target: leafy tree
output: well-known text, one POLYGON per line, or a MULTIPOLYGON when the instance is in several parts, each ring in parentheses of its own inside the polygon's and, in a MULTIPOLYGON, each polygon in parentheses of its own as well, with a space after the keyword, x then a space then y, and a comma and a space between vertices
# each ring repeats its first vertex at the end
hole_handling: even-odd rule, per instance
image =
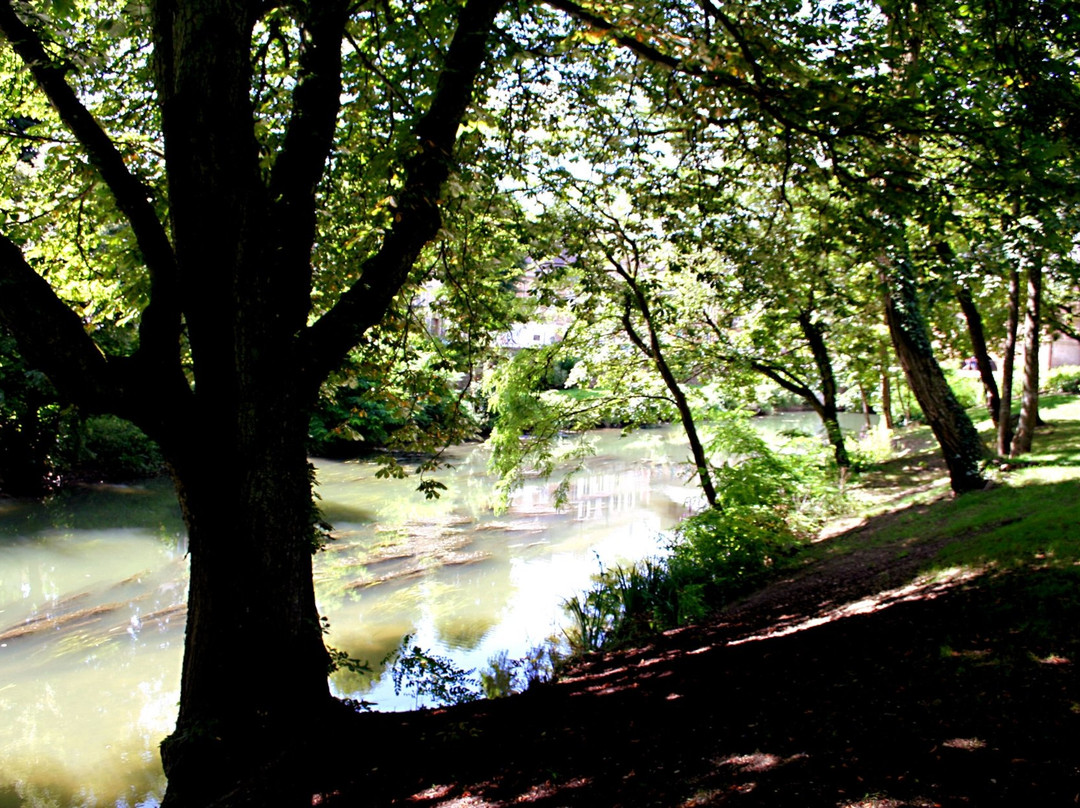
POLYGON ((39 9, 5 0, 0 5, 6 71, 14 76, 19 114, 43 122, 25 128, 44 165, 22 172, 25 214, 7 217, 0 238, 0 320, 16 336, 21 354, 47 374, 61 396, 90 412, 112 412, 131 419, 159 443, 174 475, 190 539, 191 581, 180 707, 176 730, 162 746, 170 806, 238 800, 235 784, 258 785, 279 805, 298 800, 295 763, 316 755, 318 735, 335 712, 326 679, 330 659, 323 644, 310 571, 316 528, 305 442, 312 405, 322 382, 393 304, 422 251, 441 231, 440 203, 453 172, 455 149, 488 53, 499 0, 362 7, 351 3, 155 2, 144 8, 101 3, 58 4, 39 9), (138 339, 121 351, 94 341, 101 312, 84 309, 68 283, 91 284, 99 278, 130 286, 138 339), (255 663, 260 673, 236 687, 238 673, 255 663), (52 196, 47 217, 29 215, 52 196))

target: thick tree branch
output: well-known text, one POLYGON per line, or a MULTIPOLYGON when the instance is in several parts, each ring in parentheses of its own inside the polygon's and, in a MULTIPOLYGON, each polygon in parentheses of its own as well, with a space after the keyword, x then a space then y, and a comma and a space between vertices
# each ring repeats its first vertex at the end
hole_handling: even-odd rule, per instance
POLYGON ((458 23, 428 112, 415 124, 416 149, 405 162, 405 183, 397 199, 394 223, 386 233, 379 251, 365 261, 359 278, 339 302, 303 333, 300 346, 306 384, 313 390, 371 325, 377 324, 404 283, 421 250, 436 235, 441 225, 439 198, 443 185, 449 176, 458 127, 472 99, 473 91, 487 52, 487 43, 496 15, 506 0, 469 0, 458 13, 458 23))
POLYGON ((302 26, 304 39, 299 58, 299 76, 293 94, 293 108, 282 147, 275 161, 269 184, 270 200, 273 207, 274 233, 287 234, 288 243, 282 245, 286 254, 281 264, 290 271, 298 263, 306 263, 315 235, 315 193, 326 167, 328 154, 333 142, 340 103, 342 58, 341 49, 349 7, 347 0, 309 4, 309 17, 302 26))
POLYGON ((873 108, 866 99, 852 96, 846 81, 836 81, 829 85, 830 94, 823 92, 821 87, 804 87, 794 83, 782 83, 768 73, 754 50, 754 44, 743 34, 742 30, 713 3, 705 3, 706 14, 715 17, 735 43, 734 48, 745 63, 751 78, 726 69, 714 69, 691 52, 684 57, 667 52, 636 32, 623 31, 618 24, 572 0, 543 0, 549 7, 559 10, 608 35, 620 46, 649 62, 701 81, 707 86, 730 91, 756 105, 756 110, 774 121, 786 130, 814 137, 827 148, 838 138, 856 136, 880 139, 890 131, 909 134, 924 131, 925 125, 910 105, 894 111, 873 108), (828 94, 837 95, 836 102, 823 106, 823 101, 828 94))
POLYGON ((55 63, 46 50, 40 37, 16 14, 11 0, 0 0, 0 29, 7 38, 67 127, 85 150, 89 159, 112 193, 119 209, 130 223, 151 278, 150 301, 141 318, 139 355, 158 361, 174 360, 178 356, 180 320, 175 256, 167 234, 150 200, 151 194, 146 185, 129 171, 119 150, 64 78, 65 68, 55 63))
POLYGON ((759 360, 750 360, 750 367, 765 376, 788 391, 805 400, 816 412, 820 412, 822 408, 821 401, 809 386, 795 379, 784 369, 773 366, 759 360))
POLYGON ((0 321, 14 334, 20 351, 31 364, 45 373, 63 398, 92 411, 108 409, 120 396, 119 387, 113 383, 108 361, 87 333, 78 315, 58 298, 52 288, 28 263, 18 246, 5 235, 0 234, 0 321))

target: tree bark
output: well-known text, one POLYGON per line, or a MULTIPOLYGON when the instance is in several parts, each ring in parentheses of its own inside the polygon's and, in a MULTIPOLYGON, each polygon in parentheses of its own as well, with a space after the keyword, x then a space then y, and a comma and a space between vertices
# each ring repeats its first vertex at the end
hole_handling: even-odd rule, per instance
POLYGON ((838 418, 837 399, 837 387, 835 375, 821 326, 813 320, 810 311, 801 311, 798 316, 798 322, 814 357, 822 387, 819 415, 825 427, 829 441, 833 447, 835 461, 840 468, 849 468, 850 462, 838 418))
POLYGON ((986 393, 986 404, 993 422, 997 427, 1000 408, 1000 396, 985 338, 985 334, 981 315, 973 299, 970 288, 964 284, 958 284, 956 291, 957 297, 966 321, 974 355, 986 393))
POLYGON ((879 270, 885 293, 885 314, 895 350, 908 382, 941 448, 949 471, 951 488, 958 493, 980 489, 986 484, 979 469, 986 453, 977 432, 952 392, 942 371, 934 356, 927 327, 919 305, 913 273, 905 255, 893 255, 879 257, 879 270))
POLYGON ((882 408, 882 416, 885 420, 886 428, 890 430, 894 429, 894 423, 892 411, 892 388, 887 349, 882 343, 881 350, 881 386, 882 408))
POLYGON ((997 451, 999 456, 1008 458, 1011 448, 1013 431, 1012 424, 1012 395, 1019 316, 1020 283, 1018 270, 1014 268, 1010 270, 1009 280, 1008 303, 1005 341, 1003 347, 1002 380, 997 435, 997 451))
POLYGON ((630 273, 616 264, 616 271, 625 281, 629 289, 629 294, 622 316, 623 328, 633 344, 652 361, 663 380, 674 402, 690 447, 692 456, 703 493, 710 508, 719 508, 717 494, 712 480, 711 467, 700 438, 686 395, 664 355, 648 300, 643 291, 630 273), (647 343, 637 332, 631 317, 631 309, 636 307, 645 322, 649 339, 647 343))
POLYGON ((1014 457, 1031 451, 1033 436, 1039 417, 1038 409, 1039 391, 1039 349, 1041 325, 1042 271, 1042 255, 1036 255, 1029 265, 1027 275, 1027 300, 1025 312, 1024 359, 1024 376, 1020 418, 1010 449, 1010 456, 1014 457))

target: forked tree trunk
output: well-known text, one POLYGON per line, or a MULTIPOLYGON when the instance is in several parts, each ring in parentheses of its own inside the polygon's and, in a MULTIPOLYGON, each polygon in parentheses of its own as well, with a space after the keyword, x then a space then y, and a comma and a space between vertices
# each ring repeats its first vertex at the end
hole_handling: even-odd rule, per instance
POLYGON ((1002 380, 997 435, 997 453, 1002 457, 1008 457, 1011 449, 1013 431, 1012 426, 1012 396, 1019 314, 1020 283, 1018 270, 1014 268, 1010 271, 1006 333, 1003 349, 1002 380))
POLYGON ((1027 300, 1025 312, 1024 363, 1024 379, 1019 423, 1010 450, 1010 456, 1014 457, 1031 451, 1034 431, 1038 423, 1039 379, 1039 349, 1041 325, 1042 269, 1042 257, 1037 255, 1028 267, 1027 300))

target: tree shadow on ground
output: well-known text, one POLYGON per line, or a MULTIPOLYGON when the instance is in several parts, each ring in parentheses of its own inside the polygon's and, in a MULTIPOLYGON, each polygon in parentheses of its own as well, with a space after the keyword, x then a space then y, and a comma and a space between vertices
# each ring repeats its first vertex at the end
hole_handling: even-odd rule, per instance
MULTIPOLYGON (((325 767, 317 802, 330 805, 491 806, 776 806, 1074 805, 1080 794, 1080 760, 1073 750, 1080 725, 1080 688, 1074 667, 1080 659, 1080 569, 1064 557, 1021 547, 1018 557, 995 559, 995 549, 965 527, 966 509, 1019 500, 1019 491, 985 491, 986 502, 944 499, 920 508, 918 519, 899 523, 891 513, 834 540, 866 543, 858 550, 820 559, 718 615, 715 623, 672 631, 641 648, 586 658, 560 681, 515 698, 405 715, 360 715, 349 720, 325 767), (966 564, 938 562, 943 547, 971 547, 966 564), (374 739, 372 747, 354 753, 357 736, 374 739)), ((1007 526, 1039 526, 1048 502, 1075 502, 1076 482, 1029 487, 1030 506, 1002 518, 1007 526)))

